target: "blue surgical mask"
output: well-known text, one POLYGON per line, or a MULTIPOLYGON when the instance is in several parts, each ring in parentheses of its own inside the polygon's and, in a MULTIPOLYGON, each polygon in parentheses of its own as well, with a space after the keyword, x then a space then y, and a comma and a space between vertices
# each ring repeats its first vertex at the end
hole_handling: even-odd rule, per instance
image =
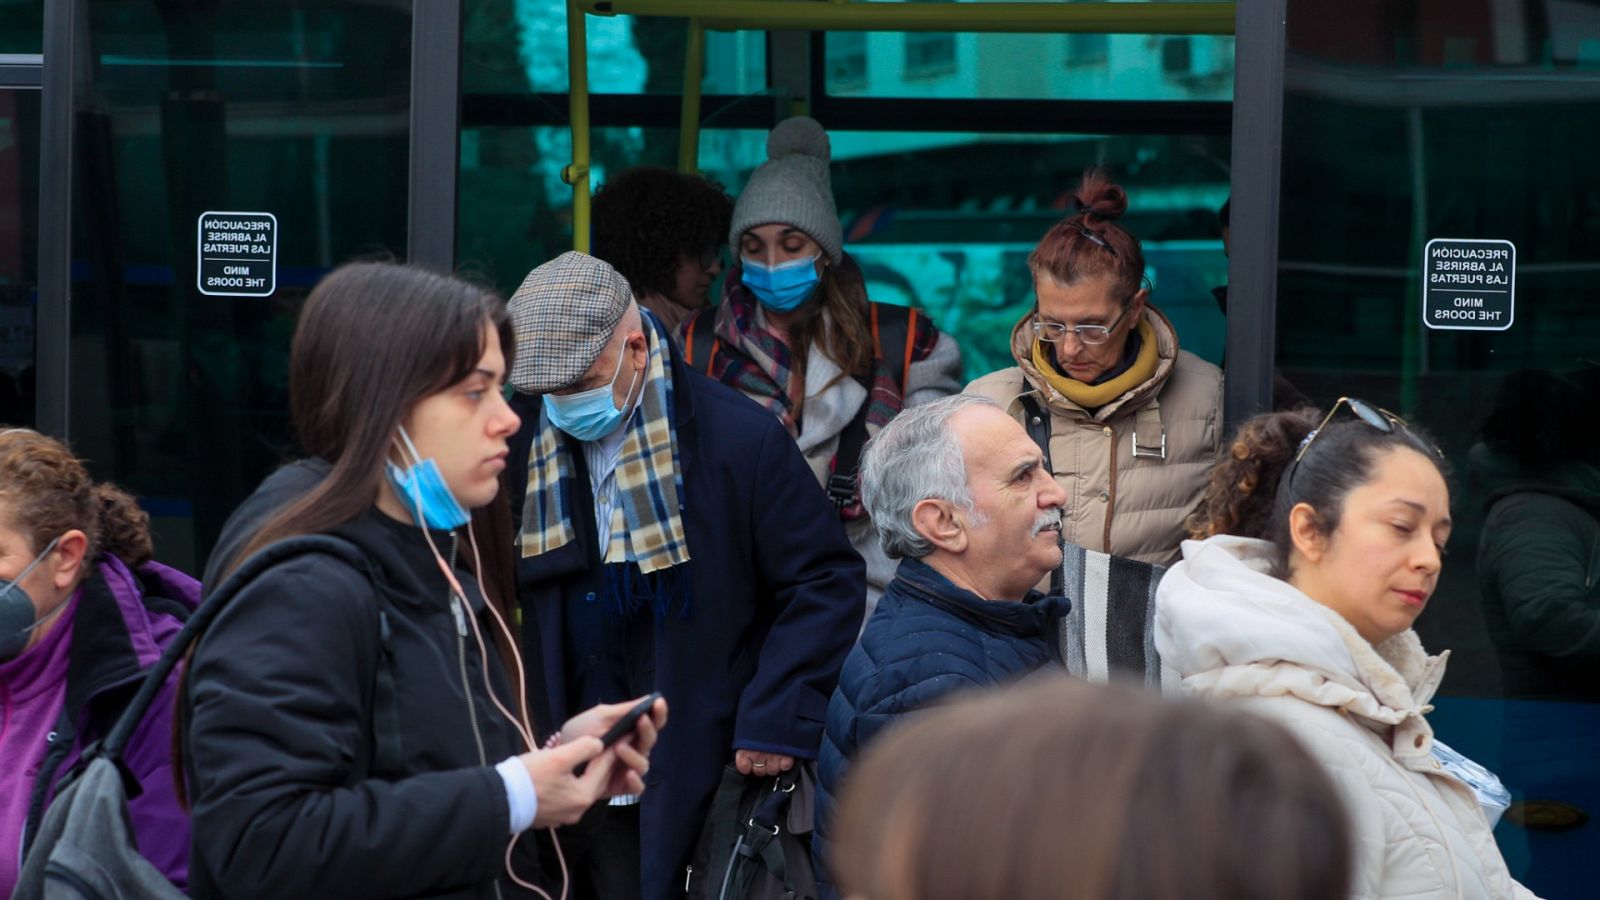
POLYGON ((417 525, 437 530, 452 530, 468 523, 471 515, 456 499, 445 482, 435 460, 421 458, 404 428, 400 427, 399 435, 403 443, 403 457, 412 461, 403 467, 392 462, 386 464, 387 477, 397 496, 417 525))
POLYGON ((33 601, 19 583, 52 552, 59 542, 59 537, 54 539, 13 579, 0 579, 0 663, 8 662, 21 654, 26 647, 33 631, 50 620, 56 613, 65 608, 65 602, 49 615, 38 617, 33 601))
MULTIPOLYGON (((619 354, 618 365, 609 384, 567 395, 550 394, 544 397, 544 407, 551 425, 580 441, 594 441, 613 433, 623 419, 625 411, 616 407, 614 397, 614 386, 627 356, 626 344, 619 354)), ((624 397, 630 396, 639 376, 636 370, 624 397)))
POLYGON ((812 257, 794 260, 770 266, 748 258, 742 258, 742 282, 752 290, 762 305, 774 311, 785 312, 798 308, 813 294, 819 281, 819 274, 815 265, 820 253, 812 257))

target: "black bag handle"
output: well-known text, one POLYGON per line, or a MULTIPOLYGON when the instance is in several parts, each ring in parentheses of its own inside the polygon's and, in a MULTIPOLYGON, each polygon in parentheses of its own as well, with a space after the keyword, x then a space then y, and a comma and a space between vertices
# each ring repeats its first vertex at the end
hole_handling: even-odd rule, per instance
POLYGON ((349 541, 326 535, 307 535, 289 538, 272 544, 255 553, 241 565, 213 592, 201 603, 147 674, 140 688, 99 748, 99 754, 119 763, 126 744, 171 672, 200 634, 238 593, 265 570, 291 557, 310 552, 320 552, 337 556, 364 573, 369 568, 366 556, 349 541))

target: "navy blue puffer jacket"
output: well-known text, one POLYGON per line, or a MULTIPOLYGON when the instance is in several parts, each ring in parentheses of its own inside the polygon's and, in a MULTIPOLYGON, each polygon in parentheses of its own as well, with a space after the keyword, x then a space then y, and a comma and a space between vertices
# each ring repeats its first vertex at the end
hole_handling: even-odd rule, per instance
POLYGON ((826 728, 818 759, 818 791, 813 850, 823 900, 836 897, 826 862, 836 795, 852 760, 884 727, 903 714, 928 706, 956 691, 1012 682, 1047 665, 1061 666, 1056 647, 1056 623, 1070 609, 1067 599, 1031 593, 1021 602, 990 602, 955 586, 923 561, 908 559, 902 563, 846 661, 827 710, 826 728))

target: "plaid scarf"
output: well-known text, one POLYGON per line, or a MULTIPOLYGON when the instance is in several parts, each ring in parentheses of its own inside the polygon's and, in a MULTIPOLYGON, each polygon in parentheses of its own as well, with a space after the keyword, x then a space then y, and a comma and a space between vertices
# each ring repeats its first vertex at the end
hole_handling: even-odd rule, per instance
MULTIPOLYGON (((710 374, 719 381, 741 391, 778 416, 793 437, 800 433, 794 412, 804 390, 804 378, 795 368, 792 352, 784 342, 758 324, 756 299, 740 280, 740 270, 736 262, 727 277, 724 301, 716 310, 714 332, 722 344, 710 374)), ((904 399, 898 373, 889 371, 880 348, 875 348, 872 380, 869 391, 867 425, 873 434, 902 410, 904 399)), ((938 336, 925 316, 918 319, 911 357, 913 363, 929 356, 938 336)), ((840 270, 846 279, 859 283, 859 271, 853 266, 840 270)), ((824 333, 830 320, 825 309, 824 333)))
MULTIPOLYGON (((662 614, 673 594, 681 595, 686 579, 673 578, 674 585, 643 576, 663 575, 690 560, 682 513, 684 489, 674 426, 671 417, 673 388, 667 357, 668 337, 658 321, 646 310, 640 310, 649 351, 643 387, 636 412, 629 417, 616 472, 619 502, 613 505, 609 542, 602 555, 609 590, 628 610, 636 609, 644 596, 654 596, 662 614)), ((577 537, 572 520, 573 468, 566 442, 541 407, 539 428, 531 445, 522 530, 518 538, 522 558, 537 556, 565 546, 577 537)))

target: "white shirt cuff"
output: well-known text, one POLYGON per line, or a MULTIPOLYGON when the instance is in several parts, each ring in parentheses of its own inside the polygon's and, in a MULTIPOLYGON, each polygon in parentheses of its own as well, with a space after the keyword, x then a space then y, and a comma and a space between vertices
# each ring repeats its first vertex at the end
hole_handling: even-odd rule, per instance
POLYGON ((526 830, 533 824, 538 809, 538 800, 534 783, 525 765, 518 756, 513 756, 496 765, 495 769, 502 779, 505 787, 510 816, 510 834, 514 835, 526 830))

